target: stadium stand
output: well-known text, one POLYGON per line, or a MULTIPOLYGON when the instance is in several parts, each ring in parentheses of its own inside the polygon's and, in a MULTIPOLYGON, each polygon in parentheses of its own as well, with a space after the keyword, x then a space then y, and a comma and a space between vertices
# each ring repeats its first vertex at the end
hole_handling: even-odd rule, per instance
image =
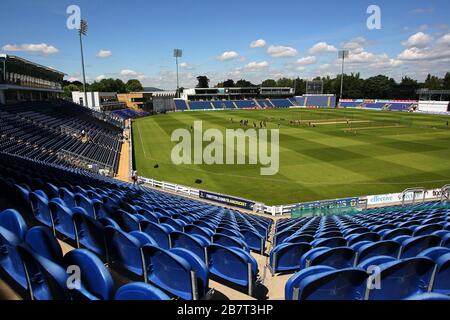
POLYGON ((257 100, 256 100, 259 106, 263 108, 273 108, 274 106, 269 99, 259 99, 257 100))
POLYGON ((288 108, 293 106, 292 102, 288 99, 270 99, 271 103, 277 108, 288 108))
POLYGON ((295 97, 296 102, 295 104, 296 106, 305 107, 323 107, 334 108, 336 105, 336 97, 333 95, 303 95, 305 96, 295 97))
POLYGON ((244 109, 258 108, 258 106, 255 100, 236 100, 234 102, 237 107, 237 108, 244 109))
POLYGON ((116 117, 118 117, 125 120, 126 119, 133 119, 143 117, 150 115, 150 114, 151 113, 142 111, 143 112, 136 111, 132 109, 123 109, 119 110, 116 110, 111 112, 110 114, 116 117))
POLYGON ((213 109, 213 106, 211 102, 209 101, 190 101, 189 104, 191 110, 208 110, 213 109))
POLYGON ((368 100, 358 99, 354 100, 350 99, 342 99, 339 103, 339 107, 348 108, 360 108, 380 110, 398 111, 402 111, 407 112, 418 107, 418 101, 410 100, 412 101, 390 100, 368 100))
POLYGON ((15 154, 38 160, 75 166, 81 158, 86 162, 108 168, 111 173, 117 172, 118 161, 121 147, 121 138, 122 128, 113 123, 98 119, 90 109, 79 106, 75 104, 59 102, 32 102, 17 105, 3 106, 0 110, 0 133, 2 138, 1 150, 8 153, 15 154), (71 155, 77 155, 77 161, 71 155))
POLYGON ((270 253, 270 267, 272 272, 297 271, 286 283, 285 299, 338 299, 362 300, 367 299, 407 299, 415 295, 431 293, 448 295, 450 291, 450 203, 431 202, 429 203, 367 210, 352 216, 335 216, 303 218, 282 220, 275 227, 275 237, 276 245, 270 253), (382 288, 367 287, 368 269, 375 266, 378 270, 371 276, 380 278, 382 288))
POLYGON ((225 100, 221 101, 215 101, 213 102, 215 109, 236 109, 236 107, 233 101, 230 101, 225 100))
POLYGON ((34 295, 33 299, 123 299, 136 297, 158 299, 174 298, 189 299, 200 299, 209 293, 209 278, 237 286, 250 295, 256 283, 259 271, 255 259, 249 254, 252 249, 261 249, 257 244, 267 239, 272 219, 251 215, 123 182, 88 172, 13 155, 0 153, 0 183, 3 191, 0 199, 0 244, 3 249, 0 259, 0 275, 24 297, 34 295), (64 269, 75 260, 88 275, 86 286, 78 290, 69 290, 62 284, 68 279, 64 269), (130 282, 142 282, 117 288, 108 273, 121 275, 130 282), (56 238, 76 247, 63 256, 56 238), (24 267, 33 270, 32 274, 25 272, 24 267), (230 235, 222 234, 227 229, 230 235), (138 289, 133 294, 133 285, 138 289))
POLYGON ((175 106, 176 110, 181 111, 189 110, 188 104, 186 100, 182 99, 174 99, 175 106))
POLYGON ((235 100, 211 101, 189 101, 178 99, 174 99, 176 108, 178 111, 193 110, 199 110, 222 109, 243 109, 266 108, 286 108, 291 107, 295 105, 292 100, 288 99, 274 99, 242 100, 235 100))

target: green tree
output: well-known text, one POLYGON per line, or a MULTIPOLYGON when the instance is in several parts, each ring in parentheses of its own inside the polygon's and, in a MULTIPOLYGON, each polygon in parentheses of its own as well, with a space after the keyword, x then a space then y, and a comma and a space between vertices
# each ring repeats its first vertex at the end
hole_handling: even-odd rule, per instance
POLYGON ((275 80, 271 79, 267 79, 263 81, 261 85, 263 87, 277 87, 277 82, 275 80))
POLYGON ((438 90, 442 89, 442 81, 438 77, 428 74, 424 84, 425 88, 427 88, 431 90, 438 90))
POLYGON ((125 85, 127 93, 128 92, 141 92, 144 90, 142 85, 140 81, 136 79, 129 79, 125 85))
POLYGON ((369 78, 364 81, 364 97, 371 99, 384 99, 393 98, 392 90, 396 84, 394 79, 391 79, 383 75, 379 75, 374 77, 369 78))
POLYGON ((72 99, 72 92, 77 91, 82 91, 82 88, 81 88, 74 84, 69 84, 63 87, 64 93, 65 94, 63 94, 65 98, 72 99))
POLYGON ((443 89, 446 90, 450 90, 450 72, 447 72, 443 80, 443 89))
POLYGON ((285 78, 281 78, 277 80, 277 86, 280 87, 293 87, 293 80, 291 79, 285 78))
POLYGON ((254 87, 255 85, 251 83, 251 82, 244 79, 241 79, 237 81, 235 85, 236 87, 241 88, 254 87))
POLYGON ((208 77, 206 76, 198 76, 197 79, 198 83, 196 87, 197 88, 209 88, 209 83, 210 81, 208 77))

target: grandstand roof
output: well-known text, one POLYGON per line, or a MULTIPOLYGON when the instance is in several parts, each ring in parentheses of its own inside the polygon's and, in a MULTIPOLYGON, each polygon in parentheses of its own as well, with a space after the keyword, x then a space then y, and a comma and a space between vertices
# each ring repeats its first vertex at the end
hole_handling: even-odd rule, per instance
POLYGON ((23 58, 17 56, 4 54, 0 54, 0 58, 3 58, 7 60, 14 60, 21 63, 31 65, 37 68, 50 72, 55 73, 60 75, 65 76, 66 74, 62 72, 52 68, 48 67, 35 63, 23 58))

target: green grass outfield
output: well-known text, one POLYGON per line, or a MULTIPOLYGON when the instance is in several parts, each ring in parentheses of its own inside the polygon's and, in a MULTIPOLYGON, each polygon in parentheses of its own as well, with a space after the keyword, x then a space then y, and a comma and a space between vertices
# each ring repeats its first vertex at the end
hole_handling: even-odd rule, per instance
POLYGON ((345 197, 400 192, 409 187, 435 188, 450 183, 450 129, 446 125, 450 117, 380 111, 337 109, 269 109, 265 110, 242 110, 171 113, 142 118, 133 122, 134 161, 139 175, 156 179, 263 202, 268 205, 284 204, 345 197), (203 129, 216 128, 222 131, 239 128, 240 119, 249 119, 251 124, 268 118, 268 128, 276 128, 280 122, 280 168, 278 174, 273 176, 260 176, 260 165, 174 165, 171 161, 171 150, 176 143, 170 140, 172 132, 179 128, 189 129, 195 120, 203 120, 203 129), (309 127, 309 121, 316 123, 315 127, 309 127), (204 183, 196 184, 195 179, 201 179, 204 183))

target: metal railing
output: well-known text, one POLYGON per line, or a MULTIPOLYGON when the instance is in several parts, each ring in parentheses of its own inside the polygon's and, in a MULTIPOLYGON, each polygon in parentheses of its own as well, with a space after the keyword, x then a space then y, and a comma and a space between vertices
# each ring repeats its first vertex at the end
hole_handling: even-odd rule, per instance
POLYGON ((402 205, 403 206, 405 205, 405 201, 407 201, 406 197, 410 194, 412 193, 412 204, 415 204, 416 202, 417 197, 415 196, 418 194, 422 194, 423 196, 421 203, 425 202, 426 197, 427 189, 426 189, 422 187, 419 187, 415 188, 409 188, 403 191, 401 195, 402 205))
POLYGON ((108 165, 86 157, 80 155, 66 150, 60 150, 57 154, 57 158, 66 162, 74 166, 105 176, 114 177, 114 170, 112 166, 108 165))

